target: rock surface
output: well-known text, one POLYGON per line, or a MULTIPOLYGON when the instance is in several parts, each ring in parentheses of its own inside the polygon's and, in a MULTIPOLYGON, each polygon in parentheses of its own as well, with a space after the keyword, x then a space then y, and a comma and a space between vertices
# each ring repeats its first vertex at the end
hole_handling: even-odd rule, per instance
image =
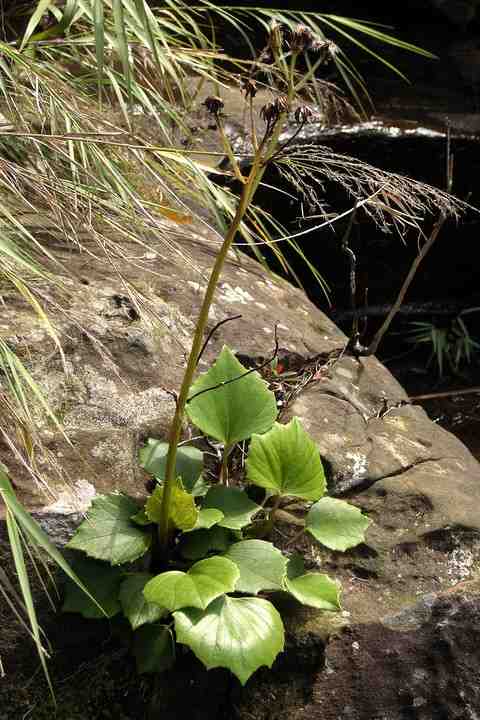
MULTIPOLYGON (((252 260, 231 256, 211 318, 211 324, 240 312, 243 319, 227 323, 211 342, 202 363, 206 366, 226 342, 246 358, 259 360, 271 354, 276 323, 282 355, 297 367, 310 360, 310 380, 283 411, 284 420, 296 413, 317 442, 326 467, 330 491, 362 507, 374 521, 363 546, 344 554, 325 552, 310 544, 304 549, 310 562, 342 580, 345 610, 337 616, 287 608, 288 648, 271 671, 261 670, 243 690, 225 671, 207 672, 187 654, 149 701, 148 681, 134 679, 130 662, 122 650, 113 650, 109 626, 44 613, 47 630, 56 652, 52 665, 69 720, 104 718, 113 676, 124 692, 115 702, 117 717, 131 720, 142 717, 178 717, 187 696, 191 718, 213 718, 389 720, 404 718, 476 718, 480 712, 480 687, 476 670, 479 661, 480 603, 477 578, 480 553, 480 467, 460 441, 430 421, 422 409, 409 405, 401 387, 375 358, 357 360, 342 353, 346 337, 297 290, 276 279, 266 277, 252 260), (61 680, 71 672, 83 674, 86 668, 98 674, 98 684, 69 686, 61 680)), ((165 437, 174 402, 169 392, 177 387, 213 248, 212 241, 199 234, 186 243, 192 265, 151 246, 150 267, 159 274, 150 276, 127 261, 119 267, 125 283, 107 272, 102 262, 88 261, 88 278, 74 287, 68 316, 57 323, 65 354, 63 360, 25 307, 7 301, 2 319, 2 335, 21 347, 28 342, 32 349, 30 367, 65 426, 69 441, 48 425, 42 431, 46 449, 42 468, 61 467, 62 473, 50 476, 50 488, 35 487, 16 462, 7 458, 20 499, 34 512, 56 542, 63 544, 95 494, 115 489, 139 496, 144 494, 144 478, 136 463, 138 447, 147 436, 165 437), (141 295, 124 290, 127 283, 141 295), (151 322, 152 312, 162 324, 151 322)), ((38 687, 18 693, 8 679, 21 684, 32 670, 29 646, 1 609, 0 645, 7 679, 0 690, 8 720, 15 720, 33 707, 32 718, 48 718, 44 696, 38 687)), ((64 251, 63 259, 82 277, 83 256, 64 251)), ((8 568, 8 543, 0 542, 3 565, 8 568)), ((139 249, 123 248, 130 256, 139 249)))

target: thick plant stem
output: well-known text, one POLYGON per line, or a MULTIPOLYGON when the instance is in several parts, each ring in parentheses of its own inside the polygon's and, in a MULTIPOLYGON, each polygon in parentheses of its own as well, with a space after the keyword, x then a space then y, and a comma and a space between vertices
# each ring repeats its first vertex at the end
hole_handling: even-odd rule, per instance
MULTIPOLYGON (((243 186, 237 210, 217 256, 210 276, 195 330, 191 348, 177 401, 168 439, 169 443, 158 532, 159 538, 160 552, 166 555, 168 544, 168 530, 171 498, 175 481, 175 471, 177 455, 177 448, 182 430, 182 424, 189 393, 202 347, 210 310, 224 264, 230 249, 244 217, 261 182, 268 164, 275 152, 284 120, 287 115, 286 111, 278 115, 273 131, 266 144, 262 142, 255 155, 251 170, 243 186)), ((290 107, 294 94, 293 74, 297 55, 293 55, 289 86, 288 103, 290 107)), ((224 135, 223 140, 229 142, 224 135)))
POLYGON ((177 447, 181 434, 184 413, 190 387, 192 383, 202 345, 210 308, 224 264, 236 234, 249 205, 252 196, 251 189, 258 187, 259 180, 264 170, 260 165, 259 158, 256 158, 246 184, 243 187, 237 210, 215 261, 203 301, 195 331, 192 345, 177 402, 176 408, 169 435, 169 448, 166 467, 159 528, 159 535, 160 551, 165 553, 168 543, 168 536, 169 512, 172 493, 174 487, 177 447))
MULTIPOLYGON (((176 457, 189 390, 192 383, 202 346, 210 309, 223 267, 233 242, 262 178, 268 164, 276 149, 279 137, 287 112, 279 113, 275 126, 265 149, 262 143, 255 156, 250 173, 243 187, 235 215, 214 263, 200 311, 179 395, 177 399, 175 412, 170 429, 168 450, 159 526, 159 550, 166 556, 169 537, 169 516, 171 500, 175 479, 176 457)), ((292 76, 289 95, 289 106, 293 95, 293 78, 292 76)))

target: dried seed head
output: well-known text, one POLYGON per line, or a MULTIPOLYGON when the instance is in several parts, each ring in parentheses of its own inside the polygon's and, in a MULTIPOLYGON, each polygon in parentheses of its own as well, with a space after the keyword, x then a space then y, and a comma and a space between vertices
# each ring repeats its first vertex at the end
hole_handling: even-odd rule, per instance
POLYGON ((314 36, 311 30, 305 25, 299 24, 292 32, 290 43, 291 50, 295 53, 301 53, 309 49, 314 41, 314 36))
POLYGON ((244 77, 240 79, 240 85, 242 90, 245 94, 246 98, 251 97, 253 100, 258 90, 256 83, 256 81, 249 77, 244 77))
POLYGON ((216 96, 208 96, 203 103, 206 108, 208 112, 215 116, 218 116, 220 112, 224 107, 224 102, 220 97, 216 96))
POLYGON ((263 106, 260 112, 260 114, 267 126, 271 127, 275 124, 282 113, 288 112, 289 108, 289 101, 287 95, 280 95, 274 102, 270 102, 263 106))
POLYGON ((272 51, 273 53, 281 51, 284 40, 283 26, 275 20, 271 22, 269 30, 268 46, 272 51))
POLYGON ((295 121, 299 124, 303 124, 314 121, 316 118, 315 114, 310 107, 304 105, 296 108, 294 115, 295 121))
POLYGON ((332 59, 337 52, 338 48, 332 41, 328 40, 323 40, 315 39, 312 43, 309 49, 313 52, 323 55, 322 62, 325 63, 332 59))
POLYGON ((289 100, 287 95, 280 95, 275 101, 275 107, 276 105, 278 115, 284 112, 288 112, 289 108, 289 100))
POLYGON ((274 102, 269 102, 264 105, 260 110, 260 114, 262 118, 267 125, 270 125, 275 122, 278 117, 278 110, 274 102))

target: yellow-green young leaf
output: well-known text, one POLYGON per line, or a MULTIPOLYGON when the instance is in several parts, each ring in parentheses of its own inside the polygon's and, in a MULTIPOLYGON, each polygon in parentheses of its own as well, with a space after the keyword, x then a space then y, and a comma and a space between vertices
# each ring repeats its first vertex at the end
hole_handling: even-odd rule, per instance
POLYGON ((306 500, 317 500, 324 495, 326 487, 325 476, 318 449, 314 441, 304 430, 297 418, 293 418, 287 425, 276 424, 264 435, 253 435, 246 462, 247 477, 250 482, 270 490, 279 495, 299 497, 306 500))
POLYGON ((134 573, 126 577, 121 584, 119 594, 119 599, 124 615, 126 616, 134 630, 144 624, 155 622, 168 613, 168 611, 157 604, 148 603, 143 594, 144 587, 154 576, 148 573, 134 573))
POLYGON ((187 573, 176 571, 171 571, 160 574, 148 582, 144 589, 144 595, 146 600, 151 603, 155 603, 162 607, 172 611, 186 607, 192 607, 204 609, 217 597, 223 594, 234 590, 239 576, 239 571, 235 564, 229 560, 218 556, 200 561, 194 564, 187 573))
POLYGON ((76 553, 71 565, 77 576, 95 599, 98 604, 93 603, 89 596, 72 580, 68 579, 65 586, 65 596, 62 608, 63 612, 79 612, 83 617, 96 619, 104 617, 112 617, 122 610, 119 600, 120 585, 122 578, 122 570, 117 567, 113 567, 106 562, 98 561, 76 553))
POLYGON ((157 624, 152 625, 144 625, 135 632, 133 640, 133 653, 136 660, 137 670, 139 674, 150 673, 157 673, 162 672, 172 667, 175 661, 175 649, 173 637, 171 631, 163 625, 157 624))
POLYGON ((81 550, 91 557, 108 562, 113 565, 132 562, 142 556, 149 549, 151 542, 151 533, 147 530, 143 530, 130 519, 138 510, 138 506, 132 499, 120 494, 111 494, 106 496, 99 496, 94 499, 85 519, 66 546, 72 549, 81 550))
POLYGON ((261 666, 271 667, 276 657, 284 649, 284 630, 281 618, 278 612, 270 602, 257 598, 234 598, 223 596, 213 601, 205 611, 192 608, 187 608, 174 613, 175 627, 177 642, 187 645, 197 657, 208 669, 224 667, 230 670, 244 685, 252 674, 261 666))
MULTIPOLYGON (((177 479, 171 495, 169 521, 173 524, 175 528, 186 531, 194 528, 197 522, 198 513, 193 496, 184 490, 181 480, 177 479)), ((156 523, 161 522, 161 507, 163 495, 163 486, 159 486, 148 499, 145 506, 145 513, 150 520, 156 523)))
POLYGON ((305 573, 302 556, 298 556, 291 559, 288 564, 287 573, 284 582, 285 589, 293 595, 300 603, 323 610, 336 611, 340 609, 340 597, 341 587, 339 583, 331 579, 325 574, 310 572, 305 573))
POLYGON ((237 359, 229 348, 224 346, 218 358, 212 367, 198 378, 191 388, 190 395, 192 399, 187 406, 187 412, 192 422, 206 434, 222 442, 227 446, 248 438, 254 433, 265 433, 272 425, 277 415, 277 408, 274 394, 268 388, 266 383, 256 372, 245 375, 248 371, 237 359), (193 397, 201 392, 197 397, 193 397))
POLYGON ((235 530, 240 530, 251 522, 252 516, 260 510, 260 506, 250 500, 244 491, 236 487, 227 487, 223 485, 216 485, 211 487, 206 496, 203 504, 203 508, 215 508, 223 512, 224 518, 218 522, 219 526, 235 530))
POLYGON ((270 543, 262 540, 254 539, 237 542, 231 545, 223 556, 235 563, 240 571, 240 576, 235 587, 237 591, 256 595, 259 591, 274 590, 282 590, 286 574, 287 558, 283 556, 281 552, 270 543))
POLYGON ((311 507, 306 517, 306 530, 312 534, 318 542, 333 550, 344 551, 364 541, 366 531, 371 521, 357 508, 344 501, 328 497, 324 497, 311 507))

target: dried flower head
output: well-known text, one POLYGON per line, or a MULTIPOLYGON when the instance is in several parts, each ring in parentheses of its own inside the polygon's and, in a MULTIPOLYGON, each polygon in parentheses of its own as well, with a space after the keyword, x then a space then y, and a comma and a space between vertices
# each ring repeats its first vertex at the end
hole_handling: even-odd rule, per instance
POLYGON ((258 90, 257 85, 255 80, 249 77, 242 77, 240 80, 240 86, 246 97, 247 98, 251 97, 253 99, 257 93, 258 90))
POLYGON ((275 100, 275 104, 277 109, 278 114, 285 112, 288 112, 289 108, 289 100, 287 95, 281 95, 275 100))
POLYGON ((273 20, 270 25, 269 31, 268 46, 273 53, 281 52, 284 41, 284 37, 283 26, 279 23, 273 20))
POLYGON ((278 110, 274 102, 269 102, 262 107, 260 111, 260 115, 266 124, 270 125, 274 123, 278 117, 278 110))
POLYGON ((220 97, 216 96, 208 96, 203 103, 206 108, 208 112, 215 116, 218 116, 220 112, 224 107, 224 102, 220 97))
POLYGON ((287 95, 280 95, 274 102, 270 102, 263 106, 260 112, 261 116, 267 125, 267 128, 272 128, 282 113, 288 112, 289 108, 289 101, 287 95))
POLYGON ((294 115, 295 121, 299 124, 303 124, 314 121, 316 117, 315 113, 313 112, 311 108, 305 105, 303 105, 296 108, 294 115))
POLYGON ((312 43, 309 49, 313 52, 324 56, 320 59, 325 63, 332 59, 337 52, 338 48, 335 43, 329 40, 325 40, 315 39, 312 43))
POLYGON ((295 53, 301 53, 309 49, 314 41, 314 36, 311 30, 306 25, 300 24, 292 31, 290 43, 290 49, 295 53))

